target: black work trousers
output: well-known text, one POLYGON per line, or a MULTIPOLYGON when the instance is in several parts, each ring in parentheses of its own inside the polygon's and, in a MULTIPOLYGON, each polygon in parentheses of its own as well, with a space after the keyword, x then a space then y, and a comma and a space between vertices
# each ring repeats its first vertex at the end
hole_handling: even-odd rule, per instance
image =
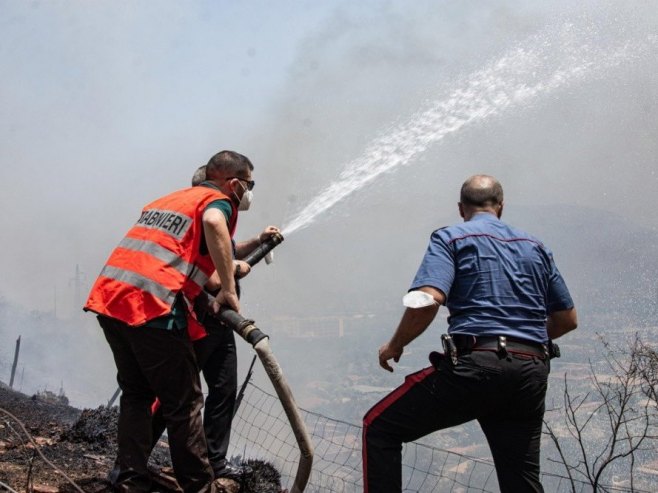
POLYGON ((540 442, 549 369, 549 360, 534 356, 510 354, 504 357, 493 351, 473 351, 459 357, 457 364, 453 366, 449 359, 441 357, 436 365, 407 376, 404 383, 374 406, 364 417, 363 446, 364 493, 402 492, 401 461, 402 443, 413 441, 432 432, 477 419, 489 443, 502 493, 544 492, 539 479, 540 463, 540 442))
POLYGON ((226 465, 226 458, 229 444, 232 421, 235 407, 237 388, 237 360, 236 345, 233 330, 224 326, 208 327, 208 336, 194 343, 194 347, 199 365, 201 369, 208 388, 203 415, 206 438, 210 463, 216 474, 220 474, 226 465))
MULTIPOLYGON (((205 432, 208 450, 208 457, 215 474, 220 476, 227 463, 226 457, 228 449, 233 415, 235 406, 237 389, 237 355, 234 335, 232 329, 211 321, 206 323, 207 336, 193 343, 198 365, 203 373, 208 389, 203 415, 203 425, 205 432)), ((158 409, 153 417, 153 446, 164 432, 165 425, 161 409, 158 409)))
POLYGON ((117 379, 122 391, 118 427, 118 449, 113 485, 116 491, 127 492, 149 492, 150 482, 147 465, 152 446, 152 425, 151 406, 157 395, 161 403, 162 414, 168 431, 171 457, 177 481, 185 493, 215 492, 212 470, 209 465, 201 415, 203 399, 195 356, 185 331, 140 327, 131 327, 115 319, 99 316, 99 322, 112 351, 118 372, 117 379))

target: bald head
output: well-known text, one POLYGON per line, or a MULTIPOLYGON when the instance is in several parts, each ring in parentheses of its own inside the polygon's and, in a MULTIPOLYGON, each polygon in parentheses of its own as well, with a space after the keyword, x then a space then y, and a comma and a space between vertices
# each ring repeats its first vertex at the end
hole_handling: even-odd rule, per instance
POLYGON ((464 182, 461 189, 460 198, 460 213, 467 221, 474 212, 490 212, 495 214, 500 217, 502 212, 503 200, 503 192, 502 185, 494 177, 487 175, 473 175, 464 182))

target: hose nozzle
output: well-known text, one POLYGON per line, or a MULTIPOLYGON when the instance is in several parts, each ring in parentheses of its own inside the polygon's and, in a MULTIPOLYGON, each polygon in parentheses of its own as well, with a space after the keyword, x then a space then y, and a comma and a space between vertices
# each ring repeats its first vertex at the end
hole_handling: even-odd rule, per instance
POLYGON ((266 255, 284 240, 283 236, 279 233, 275 233, 270 236, 257 247, 248 255, 243 260, 251 266, 253 267, 256 263, 260 262, 266 255))

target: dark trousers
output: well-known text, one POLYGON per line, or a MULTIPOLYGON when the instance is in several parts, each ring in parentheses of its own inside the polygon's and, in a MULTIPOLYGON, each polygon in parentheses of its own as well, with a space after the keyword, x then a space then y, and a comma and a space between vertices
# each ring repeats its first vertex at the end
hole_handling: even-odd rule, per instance
POLYGON ((504 358, 491 351, 475 351, 460 356, 455 367, 443 356, 436 365, 407 376, 403 384, 369 410, 364 418, 363 437, 364 493, 400 492, 402 488, 401 467, 402 443, 413 441, 432 432, 461 424, 475 419, 479 422, 491 449, 500 487, 502 493, 544 492, 539 479, 540 463, 540 442, 549 369, 549 361, 538 357, 510 354, 504 358))
MULTIPOLYGON (((233 331, 225 326, 217 325, 207 326, 208 335, 202 339, 193 343, 198 365, 201 369, 208 387, 208 393, 205 402, 203 421, 207 444, 209 461, 215 473, 220 474, 226 465, 226 457, 228 449, 233 415, 235 406, 237 387, 237 357, 235 340, 233 331)), ((158 440, 165 428, 160 409, 154 414, 153 425, 153 434, 154 444, 158 440)))
POLYGON ((152 446, 152 429, 151 406, 157 395, 161 403, 162 415, 168 431, 171 456, 177 482, 186 493, 209 492, 215 491, 212 484, 213 474, 208 461, 201 416, 203 401, 195 356, 185 331, 174 331, 152 328, 134 328, 111 318, 97 317, 112 351, 118 372, 117 379, 122 392, 118 425, 118 451, 113 480, 115 490, 125 492, 149 491, 150 483, 147 464, 152 446))
POLYGON ((208 387, 208 394, 205 401, 204 414, 204 426, 208 448, 208 454, 211 466, 216 473, 220 473, 225 466, 236 399, 237 387, 237 357, 235 340, 233 331, 226 327, 219 327, 214 329, 210 329, 207 337, 195 342, 194 346, 201 369, 208 387))

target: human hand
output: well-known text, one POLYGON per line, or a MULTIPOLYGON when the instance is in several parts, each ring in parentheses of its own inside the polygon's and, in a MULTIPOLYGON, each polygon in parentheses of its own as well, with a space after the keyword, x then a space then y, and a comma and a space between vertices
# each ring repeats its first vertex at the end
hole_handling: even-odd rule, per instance
POLYGON ((388 371, 393 372, 393 367, 387 362, 392 358, 397 364, 403 352, 403 347, 394 347, 390 342, 381 346, 379 350, 379 363, 382 368, 388 371))
POLYGON ((230 308, 239 313, 240 309, 239 299, 235 290, 231 291, 226 290, 222 289, 213 301, 212 309, 216 315, 222 306, 226 306, 230 308))
POLYGON ((236 260, 234 261, 235 269, 235 276, 239 279, 241 279, 250 273, 251 269, 251 267, 248 263, 241 260, 236 260))
POLYGON ((278 227, 270 225, 265 228, 259 235, 259 240, 261 243, 265 241, 271 236, 276 235, 274 234, 280 233, 280 229, 278 227))

